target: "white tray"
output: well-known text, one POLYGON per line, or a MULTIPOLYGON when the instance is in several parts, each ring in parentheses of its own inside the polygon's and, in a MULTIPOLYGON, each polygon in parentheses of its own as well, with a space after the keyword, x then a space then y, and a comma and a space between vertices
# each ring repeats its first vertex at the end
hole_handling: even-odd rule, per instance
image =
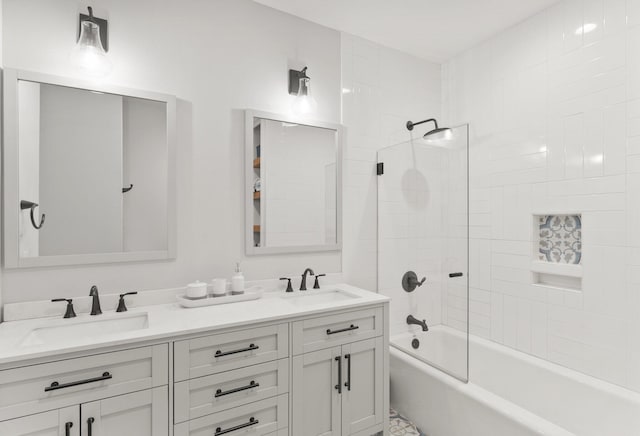
POLYGON ((205 298, 196 299, 188 298, 184 295, 180 295, 176 296, 178 302, 182 307, 189 308, 194 308, 233 303, 254 300, 261 298, 263 293, 263 288, 259 287, 254 287, 246 290, 243 294, 235 295, 228 294, 222 297, 215 297, 209 296, 205 298))

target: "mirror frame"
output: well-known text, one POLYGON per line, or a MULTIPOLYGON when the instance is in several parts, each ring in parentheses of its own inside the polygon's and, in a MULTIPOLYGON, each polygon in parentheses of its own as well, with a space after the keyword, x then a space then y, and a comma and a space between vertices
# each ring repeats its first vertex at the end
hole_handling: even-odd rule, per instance
POLYGON ((343 146, 343 125, 320 121, 312 121, 291 116, 249 109, 245 109, 245 158, 244 162, 245 172, 245 237, 246 255, 258 255, 342 251, 342 198, 343 164, 342 160, 343 146), (336 244, 271 247, 254 247, 253 242, 253 188, 254 184, 253 163, 254 147, 253 140, 253 123, 255 118, 270 120, 332 130, 336 131, 336 244))
POLYGON ((4 236, 3 253, 4 268, 48 267, 55 266, 168 260, 176 258, 176 97, 171 95, 126 88, 105 84, 98 84, 81 80, 21 70, 6 68, 3 72, 3 154, 4 185, 3 216, 4 220, 3 229, 4 236), (163 250, 47 256, 28 258, 21 258, 19 254, 19 173, 18 80, 35 82, 157 101, 166 103, 167 107, 167 239, 167 249, 163 250))

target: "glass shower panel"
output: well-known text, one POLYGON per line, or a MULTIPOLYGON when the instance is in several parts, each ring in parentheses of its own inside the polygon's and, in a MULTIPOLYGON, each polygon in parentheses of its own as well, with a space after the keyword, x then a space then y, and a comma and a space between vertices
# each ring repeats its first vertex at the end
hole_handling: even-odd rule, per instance
POLYGON ((468 125, 452 128, 451 138, 428 141, 419 138, 382 149, 378 153, 378 162, 383 164, 383 173, 378 178, 378 291, 391 298, 391 325, 392 345, 463 381, 468 379, 468 125), (427 331, 424 326, 407 323, 410 315, 418 321, 426 321, 427 331), (408 279, 412 272, 417 275, 417 284, 408 279), (427 278, 422 285, 417 285, 423 278, 427 278), (408 293, 405 288, 416 288, 408 293))

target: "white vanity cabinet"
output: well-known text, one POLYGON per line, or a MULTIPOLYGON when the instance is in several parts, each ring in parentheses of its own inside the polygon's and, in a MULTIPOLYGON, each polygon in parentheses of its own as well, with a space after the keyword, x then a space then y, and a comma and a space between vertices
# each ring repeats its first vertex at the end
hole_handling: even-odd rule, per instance
POLYGON ((195 338, 174 343, 175 381, 174 390, 175 404, 174 409, 174 436, 188 436, 238 434, 249 431, 255 436, 288 434, 289 413, 289 323, 276 324, 195 338))
POLYGON ((168 343, 37 364, 0 371, 0 419, 0 435, 23 436, 31 435, 46 436, 168 436, 169 405, 168 398, 168 343))
POLYGON ((37 359, 0 367, 0 436, 235 436, 249 433, 256 436, 369 436, 380 433, 387 424, 388 392, 388 337, 384 325, 388 315, 386 302, 358 309, 317 312, 312 316, 295 316, 233 328, 167 337, 149 345, 128 345, 102 352, 94 350, 55 360, 37 359))
POLYGON ((292 431, 295 436, 345 436, 358 435, 369 436, 381 430, 384 420, 384 402, 385 388, 384 365, 383 312, 381 308, 350 312, 328 317, 310 319, 293 323, 294 350, 323 348, 316 351, 310 351, 293 357, 292 370, 292 431))

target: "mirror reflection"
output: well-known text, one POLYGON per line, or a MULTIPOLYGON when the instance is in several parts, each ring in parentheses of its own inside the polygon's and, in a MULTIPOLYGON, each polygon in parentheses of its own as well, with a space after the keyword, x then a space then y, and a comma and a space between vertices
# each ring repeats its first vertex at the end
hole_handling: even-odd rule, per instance
POLYGON ((21 258, 51 256, 167 250, 168 151, 167 146, 167 106, 164 102, 23 80, 18 80, 19 199, 20 203, 19 240, 19 254, 21 258))
POLYGON ((253 121, 253 140, 251 146, 253 180, 252 193, 252 218, 253 247, 258 248, 272 248, 295 247, 309 247, 334 246, 338 243, 337 192, 338 132, 334 129, 313 126, 255 117, 253 121))

